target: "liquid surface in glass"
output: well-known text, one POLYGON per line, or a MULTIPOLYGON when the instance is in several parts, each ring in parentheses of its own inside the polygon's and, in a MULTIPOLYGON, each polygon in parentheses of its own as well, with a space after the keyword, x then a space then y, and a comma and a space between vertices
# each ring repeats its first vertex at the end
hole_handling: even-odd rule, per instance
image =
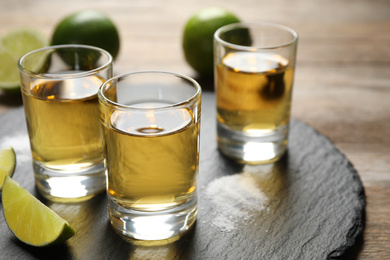
POLYGON ((100 114, 98 105, 97 90, 104 81, 103 79, 97 76, 92 76, 85 78, 79 78, 64 80, 58 80, 38 79, 31 82, 28 90, 23 89, 23 99, 31 145, 33 159, 44 166, 53 169, 67 171, 73 171, 99 163, 103 162, 104 146, 104 140, 102 130, 100 123, 100 114))
MULTIPOLYGON (((198 136, 199 128, 199 122, 194 122, 192 111, 186 108, 179 108, 173 110, 127 111, 115 110, 110 117, 110 125, 105 125, 105 132, 107 143, 108 193, 115 202, 125 208, 131 208, 141 211, 157 211, 171 208, 185 203, 195 191, 197 179, 199 150, 198 136)), ((131 105, 139 107, 162 106, 161 102, 150 101, 131 105)))
POLYGON ((294 69, 289 63, 287 59, 277 54, 271 53, 243 52, 232 52, 223 57, 221 63, 217 65, 216 72, 217 118, 218 122, 225 125, 230 129, 237 131, 241 131, 249 135, 260 135, 270 133, 279 127, 288 123, 290 115, 291 98, 294 69))

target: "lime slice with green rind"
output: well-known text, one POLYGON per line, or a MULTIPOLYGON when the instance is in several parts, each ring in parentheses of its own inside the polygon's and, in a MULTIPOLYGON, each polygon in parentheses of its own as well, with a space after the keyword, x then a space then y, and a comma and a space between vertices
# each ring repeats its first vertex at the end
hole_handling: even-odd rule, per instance
POLYGON ((18 239, 24 243, 32 246, 41 247, 51 246, 57 244, 62 243, 73 236, 75 232, 65 219, 62 218, 23 188, 14 180, 7 176, 4 182, 2 194, 2 201, 4 216, 9 228, 18 239))
POLYGON ((0 190, 2 189, 3 183, 6 176, 8 176, 12 177, 16 166, 16 155, 12 147, 8 147, 1 150, 0 151, 0 190))
POLYGON ((0 39, 0 45, 18 60, 25 54, 31 51, 44 47, 48 45, 48 39, 39 31, 35 29, 31 28, 20 28, 10 31, 6 34, 0 39))
POLYGON ((0 88, 8 92, 19 92, 20 88, 19 77, 17 66, 18 60, 25 54, 33 50, 41 48, 48 46, 49 42, 47 38, 39 31, 35 29, 31 28, 18 28, 10 31, 4 35, 0 39, 0 88))
POLYGON ((0 88, 6 91, 18 90, 19 88, 19 76, 17 68, 17 59, 16 59, 8 52, 0 47, 0 88))

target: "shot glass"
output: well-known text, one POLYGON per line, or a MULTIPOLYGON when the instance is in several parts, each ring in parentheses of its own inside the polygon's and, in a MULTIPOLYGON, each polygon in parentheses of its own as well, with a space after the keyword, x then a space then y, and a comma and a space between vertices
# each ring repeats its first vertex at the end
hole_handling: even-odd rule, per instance
POLYGON ((287 147, 292 93, 298 36, 296 32, 289 28, 281 25, 264 22, 260 23, 239 23, 227 25, 217 30, 214 35, 214 60, 215 86, 217 109, 217 138, 219 150, 226 156, 247 164, 257 164, 270 163, 278 160, 285 152, 287 147))
POLYGON ((105 130, 107 167, 107 185, 108 205, 110 221, 115 230, 125 238, 134 242, 170 241, 177 240, 195 223, 197 214, 197 181, 198 177, 201 95, 201 88, 197 82, 188 77, 174 73, 158 71, 142 71, 120 75, 109 80, 103 84, 99 91, 101 118, 105 130))
POLYGON ((112 77, 112 57, 108 52, 96 47, 81 45, 59 45, 35 50, 23 56, 18 63, 22 95, 31 147, 36 186, 39 192, 49 200, 63 202, 75 202, 85 200, 105 190, 105 172, 104 139, 103 131, 100 121, 100 116, 97 93, 99 88, 107 79, 112 77))

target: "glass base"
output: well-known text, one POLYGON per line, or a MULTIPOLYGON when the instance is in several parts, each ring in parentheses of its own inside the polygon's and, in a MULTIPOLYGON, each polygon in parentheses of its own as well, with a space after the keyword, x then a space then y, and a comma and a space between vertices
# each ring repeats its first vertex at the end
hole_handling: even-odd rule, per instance
POLYGON ((35 175, 35 181, 39 192, 47 199, 56 202, 78 202, 87 200, 100 193, 105 191, 106 185, 105 165, 102 163, 77 171, 60 171, 51 169, 43 166, 37 162, 33 162, 33 167, 35 175))
POLYGON ((250 135, 243 132, 235 131, 230 129, 226 126, 218 122, 217 124, 218 144, 218 148, 225 156, 246 164, 266 164, 275 162, 283 156, 287 149, 288 131, 288 124, 282 126, 274 131, 262 134, 250 135))
POLYGON ((196 220, 197 214, 197 202, 196 195, 184 204, 168 210, 149 212, 135 210, 123 207, 115 203, 113 199, 108 196, 108 204, 110 221, 116 232, 120 234, 125 239, 133 243, 143 245, 161 245, 173 242, 177 240, 191 229, 196 220))

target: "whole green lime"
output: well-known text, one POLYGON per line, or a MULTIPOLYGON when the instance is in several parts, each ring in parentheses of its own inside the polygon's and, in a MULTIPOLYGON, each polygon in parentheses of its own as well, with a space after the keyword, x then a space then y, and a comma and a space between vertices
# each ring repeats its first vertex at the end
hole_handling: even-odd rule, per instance
POLYGON ((213 36, 216 30, 225 25, 233 23, 240 22, 240 19, 235 15, 224 8, 216 7, 207 7, 199 11, 192 16, 185 25, 182 42, 182 45, 186 61, 199 75, 207 77, 213 75, 213 36))
POLYGON ((118 31, 113 22, 102 12, 95 10, 83 10, 69 15, 59 22, 55 28, 52 38, 51 45, 70 44, 84 44, 99 47, 109 52, 115 60, 119 52, 120 46, 120 39, 118 31))

